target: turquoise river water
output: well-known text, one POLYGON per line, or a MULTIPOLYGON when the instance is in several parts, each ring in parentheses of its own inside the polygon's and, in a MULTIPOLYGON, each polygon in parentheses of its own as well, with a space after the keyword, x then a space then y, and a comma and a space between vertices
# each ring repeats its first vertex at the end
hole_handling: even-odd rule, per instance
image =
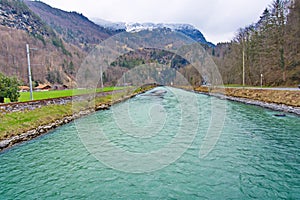
MULTIPOLYGON (((0 199, 300 199, 300 118, 290 114, 285 117, 275 117, 276 112, 258 107, 232 102, 227 102, 225 119, 223 129, 211 151, 203 158, 199 158, 199 151, 212 119, 212 97, 200 94, 194 94, 199 110, 189 104, 178 100, 178 95, 186 96, 192 93, 181 90, 166 88, 157 88, 158 94, 151 91, 114 106, 110 110, 98 112, 61 127, 46 135, 14 147, 0 154, 0 199), (94 123, 98 123, 107 139, 126 152, 138 152, 151 160, 151 151, 161 149, 172 141, 177 135, 179 130, 196 131, 194 138, 187 146, 178 144, 186 149, 181 153, 175 149, 162 152, 161 162, 145 162, 145 171, 139 167, 143 165, 139 159, 131 160, 122 158, 120 154, 114 154, 108 150, 104 160, 96 153, 103 153, 105 144, 99 144, 99 149, 89 149, 90 144, 83 139, 87 135, 78 133, 82 128, 79 123, 87 125, 88 131, 94 123), (189 125, 185 128, 182 108, 196 113, 198 117, 190 117, 188 121, 189 125), (126 127, 127 122, 125 118, 130 120, 141 127, 126 127), (162 162, 173 156, 178 153, 177 158, 169 162, 162 162), (129 134, 125 130, 134 130, 136 135, 129 134), (114 161, 120 161, 116 165, 109 163, 110 159, 114 161), (198 124, 194 128, 189 124, 198 124), (127 118, 121 114, 128 114, 127 118), (125 108, 130 108, 128 113, 125 108)), ((91 138, 95 138, 91 132, 91 138)))

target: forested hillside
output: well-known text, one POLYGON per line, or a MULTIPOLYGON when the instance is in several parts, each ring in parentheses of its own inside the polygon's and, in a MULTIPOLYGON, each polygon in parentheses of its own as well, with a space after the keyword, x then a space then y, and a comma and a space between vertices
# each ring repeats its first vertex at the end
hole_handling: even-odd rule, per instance
MULTIPOLYGON (((0 72, 10 76, 14 75, 28 85, 28 79, 26 49, 26 44, 35 49, 31 51, 33 81, 40 83, 63 84, 70 86, 76 86, 75 78, 77 71, 90 50, 104 40, 113 35, 126 30, 116 30, 105 28, 92 22, 81 14, 74 12, 68 12, 51 7, 41 2, 33 1, 9 0, 0 0, 0 72)), ((205 40, 201 32, 190 25, 154 24, 143 25, 146 32, 153 31, 179 31, 191 37, 196 41, 200 42, 206 50, 210 51, 215 62, 218 66, 225 84, 243 84, 243 74, 245 74, 245 85, 260 85, 261 75, 263 79, 263 85, 270 86, 295 86, 300 84, 300 0, 274 0, 272 4, 264 11, 258 21, 239 30, 231 42, 219 44, 215 46, 205 40), (147 28, 148 25, 154 26, 162 26, 162 28, 147 28), (172 27, 166 29, 165 26, 172 27)), ((132 52, 117 59, 105 73, 103 78, 106 85, 115 84, 125 72, 136 66, 152 62, 170 65, 173 69, 177 69, 183 75, 194 85, 203 84, 203 77, 191 66, 182 59, 162 51, 145 49, 140 52, 132 52)))
POLYGON ((224 43, 218 44, 212 52, 214 56, 215 61, 219 67, 225 84, 242 84, 243 70, 243 59, 245 68, 245 84, 250 85, 260 85, 261 74, 263 77, 263 85, 276 86, 281 85, 294 86, 300 83, 300 0, 291 1, 279 0, 274 0, 270 6, 264 10, 259 21, 255 23, 240 29, 233 40, 229 43, 224 43))
POLYGON ((118 31, 113 31, 105 28, 101 26, 97 25, 91 21, 83 15, 76 12, 67 12, 50 6, 42 2, 38 1, 30 1, 26 0, 25 2, 31 10, 35 13, 46 23, 60 35, 67 42, 75 45, 86 51, 89 51, 101 42, 117 32, 118 31))
POLYGON ((0 0, 0 7, 0 71, 5 74, 11 76, 16 76, 26 84, 28 83, 27 59, 26 52, 26 44, 29 44, 31 49, 32 76, 34 82, 43 83, 52 83, 65 84, 71 86, 75 86, 75 80, 74 76, 77 68, 80 66, 81 60, 85 57, 85 53, 78 48, 65 42, 52 29, 33 12, 31 11, 23 1, 9 0, 0 0))

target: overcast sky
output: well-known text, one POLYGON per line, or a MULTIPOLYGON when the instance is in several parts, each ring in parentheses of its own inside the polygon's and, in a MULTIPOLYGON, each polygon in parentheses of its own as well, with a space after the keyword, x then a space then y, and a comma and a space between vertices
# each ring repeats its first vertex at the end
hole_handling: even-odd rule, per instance
POLYGON ((198 28, 204 35, 208 41, 215 43, 229 41, 232 39, 238 28, 243 27, 257 21, 265 8, 273 1, 271 0, 41 0, 53 7, 68 11, 76 11, 83 14, 89 18, 98 18, 115 22, 143 22, 166 23, 186 23, 191 24, 198 28))

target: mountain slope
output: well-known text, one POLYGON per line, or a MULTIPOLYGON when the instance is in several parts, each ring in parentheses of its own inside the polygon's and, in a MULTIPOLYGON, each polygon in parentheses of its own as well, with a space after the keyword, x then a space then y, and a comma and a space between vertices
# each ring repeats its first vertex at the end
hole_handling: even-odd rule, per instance
POLYGON ((10 0, 1 0, 0 7, 1 12, 0 13, 0 20, 1 18, 0 25, 21 30, 23 30, 32 35, 37 36, 55 36, 55 34, 53 30, 48 27, 47 26, 37 15, 30 10, 28 8, 23 2, 10 0))
MULTIPOLYGON (((155 31, 159 32, 166 31, 179 31, 191 37, 195 40, 207 46, 211 46, 205 39, 201 32, 190 25, 182 24, 154 24, 150 23, 146 24, 127 24, 119 23, 117 28, 114 23, 113 27, 103 27, 92 22, 84 16, 75 12, 66 12, 62 10, 51 7, 41 2, 35 1, 0 0, 0 71, 8 75, 15 75, 26 84, 28 83, 27 66, 27 60, 25 46, 27 43, 32 48, 39 49, 36 51, 31 51, 31 57, 33 80, 41 83, 64 84, 71 86, 76 86, 75 77, 78 69, 90 50, 104 40, 117 33, 126 31, 133 32, 143 30, 145 34, 149 31, 155 31)), ((109 69, 105 72, 105 76, 106 84, 113 84, 117 82, 126 71, 130 70, 137 59, 145 62, 150 61, 167 63, 167 56, 162 52, 148 52, 142 54, 140 58, 134 54, 125 55, 124 59, 130 58, 132 60, 124 63, 119 60, 115 62, 113 67, 109 69)), ((185 68, 185 64, 181 65, 176 65, 182 61, 180 60, 176 63, 170 63, 178 68, 185 68)))
POLYGON ((204 36, 198 29, 193 26, 189 24, 177 24, 157 23, 159 24, 151 23, 126 23, 120 22, 116 23, 110 22, 100 19, 93 19, 97 24, 113 31, 119 31, 136 32, 144 30, 150 30, 148 31, 157 30, 168 29, 172 31, 177 31, 186 35, 187 36, 200 43, 212 47, 215 45, 207 41, 204 36))
POLYGON ((26 52, 26 44, 29 44, 31 48, 34 48, 38 50, 31 50, 31 59, 33 80, 42 83, 59 83, 71 86, 75 84, 74 79, 74 75, 77 69, 85 55, 81 50, 74 46, 66 43, 58 37, 54 30, 52 29, 45 23, 21 1, 11 0, 0 0, 0 71, 10 76, 15 75, 26 84, 28 83, 27 61, 26 52))
POLYGON ((38 1, 28 1, 24 1, 33 12, 34 12, 44 21, 63 37, 65 41, 74 44, 82 49, 89 50, 93 47, 98 44, 103 40, 107 38, 115 33, 114 31, 110 31, 101 26, 97 25, 81 14, 74 12, 68 12, 58 9, 52 7, 42 2, 38 1))
POLYGON ((155 30, 168 29, 172 31, 177 31, 186 35, 196 41, 202 44, 212 45, 212 43, 207 42, 205 38, 201 32, 193 26, 188 24, 167 24, 161 23, 157 24, 153 23, 135 23, 131 24, 126 24, 126 31, 131 32, 135 32, 143 30, 155 30))

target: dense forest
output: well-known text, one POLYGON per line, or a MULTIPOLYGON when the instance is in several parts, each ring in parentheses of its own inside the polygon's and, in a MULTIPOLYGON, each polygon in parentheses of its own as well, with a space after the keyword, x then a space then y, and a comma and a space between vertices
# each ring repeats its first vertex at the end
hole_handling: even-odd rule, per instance
POLYGON ((228 43, 219 43, 212 51, 216 64, 218 65, 223 78, 224 84, 243 84, 243 73, 245 85, 260 85, 262 76, 263 85, 271 86, 296 85, 300 84, 300 0, 274 0, 270 6, 266 8, 260 17, 259 21, 244 28, 239 29, 236 35, 232 41, 228 43))

